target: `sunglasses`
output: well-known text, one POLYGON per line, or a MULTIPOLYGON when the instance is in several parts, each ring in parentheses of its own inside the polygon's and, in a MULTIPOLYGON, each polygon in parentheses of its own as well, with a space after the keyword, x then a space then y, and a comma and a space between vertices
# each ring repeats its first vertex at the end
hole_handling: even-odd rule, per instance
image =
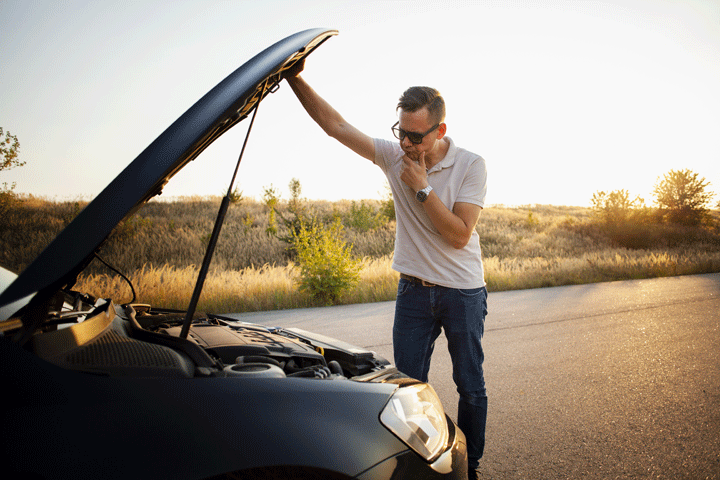
POLYGON ((401 141, 406 137, 409 139, 412 144, 422 144, 424 137, 439 127, 440 123, 434 125, 434 126, 424 133, 412 132, 408 132, 398 127, 399 121, 391 127, 393 133, 395 137, 401 141))

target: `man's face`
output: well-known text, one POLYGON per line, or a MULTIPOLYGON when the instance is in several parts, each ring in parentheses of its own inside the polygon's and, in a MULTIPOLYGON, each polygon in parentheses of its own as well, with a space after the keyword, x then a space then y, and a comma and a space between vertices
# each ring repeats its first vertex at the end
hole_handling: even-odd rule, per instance
MULTIPOLYGON (((437 141, 443 137, 444 133, 444 124, 442 124, 422 138, 422 143, 418 144, 413 144, 407 135, 400 142, 400 146, 407 156, 413 160, 417 161, 422 152, 429 153, 436 147, 437 141)), ((400 110, 398 127, 406 132, 413 132, 423 134, 433 127, 435 124, 429 117, 428 109, 424 107, 416 111, 410 112, 400 110)))

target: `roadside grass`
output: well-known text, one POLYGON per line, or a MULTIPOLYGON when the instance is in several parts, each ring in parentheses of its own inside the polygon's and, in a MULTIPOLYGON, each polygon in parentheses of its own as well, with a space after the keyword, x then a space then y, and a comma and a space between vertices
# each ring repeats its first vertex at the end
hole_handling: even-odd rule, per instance
MULTIPOLYGON (((249 267, 242 270, 215 270, 207 276, 199 303, 198 309, 219 313, 260 311, 321 306, 313 298, 298 289, 299 268, 292 262, 284 266, 249 267)), ((138 294, 138 302, 168 308, 182 309, 186 308, 200 269, 193 266, 181 268, 164 265, 159 267, 145 267, 130 274, 129 278, 138 294)), ((390 268, 391 262, 388 258, 363 260, 360 281, 355 289, 340 298, 338 304, 368 303, 372 302, 394 300, 399 275, 390 268)), ((128 303, 132 295, 128 283, 118 276, 104 273, 81 276, 74 288, 79 291, 89 291, 99 297, 112 297, 128 303)))
MULTIPOLYGON (((556 286, 716 272, 720 271, 720 252, 709 253, 701 250, 676 252, 637 252, 618 249, 597 253, 590 253, 577 258, 547 258, 502 259, 491 257, 484 259, 487 287, 490 292, 556 286)), ((219 270, 208 275, 199 304, 200 309, 219 313, 260 311, 321 306, 318 302, 298 289, 299 269, 292 262, 284 266, 249 267, 240 271, 219 270)), ((198 273, 194 266, 178 268, 165 265, 157 268, 151 267, 140 269, 129 276, 143 303, 179 309, 186 308, 198 273)), ((378 259, 363 259, 360 280, 354 289, 340 297, 337 304, 369 303, 394 300, 399 276, 391 267, 392 257, 385 257, 378 259)), ((74 288, 80 291, 92 291, 96 296, 129 299, 130 293, 129 287, 120 277, 108 274, 96 274, 81 277, 74 288)))
POLYGON ((622 249, 612 249, 584 254, 578 257, 554 258, 528 258, 500 259, 496 256, 484 259, 486 281, 489 291, 497 291, 549 287, 576 284, 585 284, 621 280, 651 278, 716 272, 720 271, 720 252, 708 252, 699 247, 690 251, 634 251, 622 249))
MULTIPOLYGON (((653 244, 652 248, 634 249, 620 248, 595 228, 590 208, 547 206, 504 207, 492 206, 483 210, 477 229, 482 247, 486 281, 490 292, 497 291, 702 273, 720 272, 720 237, 717 220, 699 235, 692 235, 692 240, 678 245, 653 244)), ((125 273, 131 280, 138 295, 137 302, 178 309, 186 308, 194 286, 220 198, 186 198, 173 201, 151 202, 141 208, 134 217, 119 226, 99 253, 103 259, 125 273)), ((217 312, 241 312, 318 306, 318 302, 298 289, 299 269, 287 244, 265 233, 268 223, 268 211, 260 202, 245 201, 230 208, 199 305, 202 310, 217 312)), ((353 255, 361 259, 360 282, 336 301, 341 304, 395 300, 398 274, 391 269, 395 222, 376 218, 383 207, 380 201, 344 202, 307 202, 312 214, 326 223, 338 217, 343 222, 345 239, 353 245, 353 255)), ((81 202, 55 202, 29 197, 20 202, 0 220, 0 266, 20 272, 85 205, 81 202)), ((125 281, 111 273, 98 262, 93 262, 78 279, 74 288, 101 297, 112 297, 124 302, 131 300, 131 292, 125 281)), ((280 202, 278 211, 286 215, 288 206, 280 202)))

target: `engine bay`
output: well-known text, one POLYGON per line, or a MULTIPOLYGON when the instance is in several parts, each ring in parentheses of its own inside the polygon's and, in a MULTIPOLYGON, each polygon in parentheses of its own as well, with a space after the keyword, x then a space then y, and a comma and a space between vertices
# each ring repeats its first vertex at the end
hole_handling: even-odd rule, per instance
POLYGON ((195 313, 187 339, 179 338, 186 312, 151 308, 147 305, 115 305, 112 301, 100 301, 93 309, 81 312, 64 312, 63 318, 77 322, 44 331, 33 336, 29 346, 39 356, 61 367, 103 376, 174 377, 190 378, 204 376, 261 377, 275 378, 294 377, 331 380, 346 379, 380 370, 391 363, 374 353, 337 340, 298 329, 273 328, 202 313, 195 313))

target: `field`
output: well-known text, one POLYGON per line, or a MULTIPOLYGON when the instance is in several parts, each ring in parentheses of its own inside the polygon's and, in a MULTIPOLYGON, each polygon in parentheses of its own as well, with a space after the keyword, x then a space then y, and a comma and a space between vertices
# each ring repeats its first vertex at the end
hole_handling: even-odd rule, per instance
MULTIPOLYGON (((624 248, 593 221, 592 211, 587 208, 536 205, 520 207, 490 206, 483 211, 477 229, 483 251, 488 291, 495 291, 713 272, 720 272, 720 237, 714 216, 709 226, 686 230, 648 228, 641 236, 650 244, 640 248, 624 248)), ((137 302, 182 309, 189 301, 220 202, 220 198, 184 198, 169 202, 149 202, 131 219, 119 226, 100 251, 101 258, 130 278, 137 293, 137 302)), ((243 200, 230 207, 199 307, 214 312, 238 312, 316 306, 318 301, 298 289, 298 269, 287 243, 278 238, 289 235, 282 222, 278 222, 278 236, 266 234, 271 222, 266 205, 250 200, 243 200)), ((342 202, 306 202, 305 208, 324 223, 339 217, 344 225, 345 240, 352 245, 352 254, 363 260, 359 284, 337 301, 344 304, 394 300, 398 274, 391 269, 395 222, 382 215, 383 201, 342 202)), ((20 272, 84 206, 81 202, 54 202, 28 197, 13 205, 0 220, 0 266, 20 272)), ((94 261, 73 287, 100 297, 111 296, 124 302, 132 299, 132 293, 126 282, 98 261, 94 261)), ((289 217, 288 203, 278 204, 278 214, 289 217)))

